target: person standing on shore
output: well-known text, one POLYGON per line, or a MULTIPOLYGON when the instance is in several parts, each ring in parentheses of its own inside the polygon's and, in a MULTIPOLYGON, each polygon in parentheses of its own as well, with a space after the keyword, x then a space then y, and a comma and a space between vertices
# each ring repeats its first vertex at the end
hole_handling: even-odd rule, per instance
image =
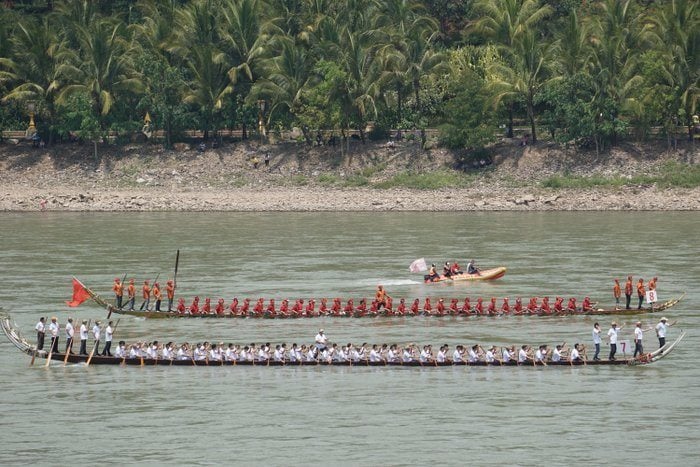
POLYGON ((41 317, 39 321, 36 325, 35 328, 37 332, 37 350, 43 350, 45 338, 45 318, 41 317))
POLYGON ((114 279, 114 281, 113 290, 115 294, 115 299, 116 307, 119 309, 123 308, 122 307, 123 293, 123 285, 118 277, 114 279))
POLYGON ((617 327, 617 322, 613 321, 607 335, 609 339, 610 349, 609 360, 613 361, 615 360, 615 356, 617 349, 617 341, 619 329, 622 329, 617 327))
POLYGON ((626 309, 629 310, 630 308, 631 299, 633 288, 632 277, 630 274, 627 279, 625 286, 626 305, 626 309))
POLYGON ((638 309, 639 311, 642 307, 642 306, 646 293, 644 282, 642 278, 641 277, 638 281, 637 286, 637 291, 639 303, 638 304, 638 309))
POLYGON ((595 349, 593 360, 596 361, 600 360, 599 355, 600 351, 601 339, 601 330, 600 326, 597 321, 594 325, 592 332, 592 336, 595 349))
POLYGON ((135 301, 135 286, 134 279, 130 279, 128 289, 127 287, 127 292, 129 300, 129 311, 134 311, 135 301))
POLYGON ((613 288, 613 293, 615 300, 616 304, 615 309, 619 310, 620 305, 621 291, 621 287, 619 281, 619 279, 614 279, 615 284, 613 288))

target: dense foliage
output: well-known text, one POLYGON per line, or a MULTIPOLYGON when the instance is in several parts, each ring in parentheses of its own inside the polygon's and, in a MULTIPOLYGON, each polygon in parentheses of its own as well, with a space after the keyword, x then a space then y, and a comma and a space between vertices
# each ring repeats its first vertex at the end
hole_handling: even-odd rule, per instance
POLYGON ((6 1, 0 11, 0 129, 26 128, 28 109, 33 109, 41 135, 48 142, 74 135, 95 141, 109 132, 125 135, 141 129, 148 112, 152 129, 162 130, 167 147, 188 129, 200 129, 206 138, 224 128, 261 131, 298 127, 310 144, 319 130, 345 135, 356 129, 361 137, 387 136, 389 129, 419 130, 425 144, 425 128, 440 128, 443 143, 456 148, 481 148, 502 132, 512 136, 516 125, 526 126, 530 141, 536 142, 542 132, 561 142, 574 141, 602 148, 613 145, 622 137, 646 137, 654 127, 672 139, 678 125, 690 130, 700 94, 700 3, 695 0, 423 0, 84 0, 60 1, 6 1))

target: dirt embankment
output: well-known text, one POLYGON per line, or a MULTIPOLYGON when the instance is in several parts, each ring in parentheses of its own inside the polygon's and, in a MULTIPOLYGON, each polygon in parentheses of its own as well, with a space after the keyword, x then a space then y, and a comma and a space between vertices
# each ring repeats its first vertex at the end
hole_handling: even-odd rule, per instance
POLYGON ((452 170, 456 153, 441 148, 423 152, 412 142, 401 142, 392 147, 382 144, 354 142, 349 154, 342 153, 339 147, 308 147, 291 143, 265 146, 252 142, 232 143, 200 151, 195 146, 179 145, 175 150, 167 151, 155 145, 100 146, 95 159, 92 145, 60 144, 50 148, 36 148, 25 142, 0 144, 0 211, 33 211, 38 210, 79 211, 392 211, 603 210, 700 210, 700 189, 662 189, 652 185, 589 188, 585 189, 543 188, 540 183, 553 175, 627 177, 656 174, 668 160, 693 164, 700 162, 700 144, 668 152, 664 146, 626 145, 603 155, 543 143, 521 147, 514 141, 504 141, 495 148, 492 166, 475 171, 474 181, 467 187, 428 191, 401 188, 377 189, 366 186, 350 187, 348 181, 360 179, 375 183, 408 171, 416 173, 452 170), (269 167, 264 162, 266 152, 270 155, 269 167), (258 168, 254 168, 254 158, 259 160, 258 168))

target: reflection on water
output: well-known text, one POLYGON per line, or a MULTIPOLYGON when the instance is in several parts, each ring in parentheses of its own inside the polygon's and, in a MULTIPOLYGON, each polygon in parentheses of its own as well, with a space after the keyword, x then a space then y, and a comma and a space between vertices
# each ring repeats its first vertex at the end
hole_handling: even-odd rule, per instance
MULTIPOLYGON (((633 434, 637 461, 687 466, 696 462, 697 428, 691 414, 700 410, 700 401, 694 388, 698 374, 691 349, 698 347, 696 314, 699 246, 696 233, 700 215, 693 213, 316 213, 144 213, 84 214, 0 214, 0 299, 29 337, 38 315, 102 319, 105 313, 89 303, 71 311, 62 304, 70 295, 70 275, 76 275, 107 295, 114 276, 133 275, 137 280, 172 277, 176 250, 180 249, 178 294, 227 298, 372 297, 377 283, 383 283, 393 297, 528 297, 532 295, 588 295, 602 304, 610 304, 613 277, 658 275, 662 300, 688 291, 685 301, 667 313, 690 333, 679 350, 660 364, 642 368, 475 369, 291 368, 107 368, 76 366, 29 367, 29 361, 3 340, 0 344, 0 381, 5 447, 0 453, 1 464, 35 463, 67 458, 82 465, 106 458, 129 462, 287 464, 323 461, 344 464, 457 464, 492 465, 589 464, 593 454, 612 463, 630 460, 624 449, 633 434), (426 285, 406 268, 419 256, 437 263, 474 258, 483 266, 508 266, 507 276, 496 282, 426 285), (653 448, 661 432, 665 435, 663 449, 653 448)), ((117 338, 136 339, 309 343, 320 326, 337 342, 485 344, 587 342, 594 318, 449 318, 175 321, 149 321, 122 317, 117 338)), ((624 319, 623 333, 631 331, 633 318, 624 319)), ((649 334, 646 346, 654 346, 655 337, 649 334)), ((651 325, 657 317, 642 317, 651 325)))

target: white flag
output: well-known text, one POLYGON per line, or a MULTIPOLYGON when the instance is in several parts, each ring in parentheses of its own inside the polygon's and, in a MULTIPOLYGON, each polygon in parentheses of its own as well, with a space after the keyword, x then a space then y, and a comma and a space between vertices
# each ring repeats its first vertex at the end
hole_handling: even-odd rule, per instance
POLYGON ((413 261, 409 267, 409 271, 413 273, 427 271, 427 265, 424 258, 420 258, 413 261))

